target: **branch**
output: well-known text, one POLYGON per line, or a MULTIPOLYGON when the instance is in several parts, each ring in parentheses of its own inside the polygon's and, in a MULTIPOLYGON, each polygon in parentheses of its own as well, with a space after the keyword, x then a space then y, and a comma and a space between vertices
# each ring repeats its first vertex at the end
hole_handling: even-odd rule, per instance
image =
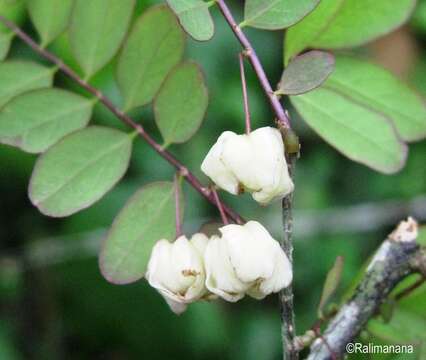
POLYGON ((367 268, 365 276, 357 288, 352 298, 345 304, 341 308, 335 317, 329 324, 322 337, 317 339, 312 345, 310 354, 307 359, 312 360, 340 359, 346 351, 346 345, 355 339, 371 317, 375 315, 379 307, 398 283, 408 275, 417 272, 426 275, 426 250, 420 247, 416 241, 418 229, 418 225, 411 217, 409 219, 399 224, 395 231, 391 233, 378 250, 367 268))
MULTIPOLYGON (((172 154, 166 150, 147 133, 144 128, 130 117, 124 113, 117 107, 101 92, 85 81, 59 58, 41 47, 28 35, 12 22, 0 15, 0 21, 11 30, 25 43, 44 58, 57 66, 64 74, 77 83, 83 88, 96 97, 120 120, 127 125, 137 131, 138 135, 142 138, 161 156, 177 169, 181 176, 204 197, 211 203, 216 206, 216 201, 210 189, 202 185, 196 176, 192 173, 180 162, 172 154)), ((222 203, 222 208, 232 220, 241 225, 244 221, 241 216, 231 209, 226 205, 222 203)))
MULTIPOLYGON (((291 124, 286 112, 280 102, 279 98, 275 95, 255 50, 246 36, 236 22, 229 8, 224 0, 217 0, 217 4, 225 19, 243 48, 244 54, 249 60, 257 76, 261 86, 268 99, 275 114, 278 125, 283 132, 285 144, 290 139, 297 138, 291 130, 291 124)), ((298 360, 298 351, 293 345, 296 332, 294 316, 293 297, 293 291, 292 286, 290 286, 279 293, 280 300, 282 331, 283 359, 292 360, 298 360)), ((282 202, 283 223, 284 233, 281 245, 292 265, 292 260, 293 246, 292 242, 293 222, 292 214, 293 200, 293 194, 289 194, 282 202)), ((286 150, 289 154, 288 159, 290 175, 293 179, 293 175, 299 150, 298 139, 295 145, 295 151, 286 145, 286 150)))

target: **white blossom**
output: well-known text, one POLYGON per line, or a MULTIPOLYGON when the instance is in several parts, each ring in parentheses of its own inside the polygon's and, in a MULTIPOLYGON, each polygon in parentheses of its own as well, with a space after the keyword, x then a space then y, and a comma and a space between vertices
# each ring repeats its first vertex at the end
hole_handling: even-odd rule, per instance
POLYGON ((292 280, 292 271, 290 262, 278 243, 261 224, 255 221, 250 221, 244 225, 227 225, 219 229, 222 236, 213 236, 208 243, 205 253, 206 283, 208 290, 228 301, 234 302, 239 300, 247 294, 255 299, 262 299, 271 293, 275 293, 288 286, 292 280))
POLYGON ((223 132, 205 158, 200 169, 216 183, 221 188, 235 195, 245 191, 252 193, 253 198, 261 204, 265 205, 275 198, 282 198, 293 191, 294 185, 289 175, 286 160, 284 154, 284 144, 279 130, 271 127, 262 127, 248 134, 238 135, 230 131, 223 132))
POLYGON ((200 233, 193 235, 190 241, 184 236, 180 236, 175 242, 171 243, 164 239, 157 242, 152 251, 148 265, 148 269, 145 276, 151 286, 157 289, 163 296, 174 313, 179 314, 185 311, 188 304, 193 302, 203 297, 207 292, 205 285, 205 271, 203 259, 208 240, 207 236, 200 233))

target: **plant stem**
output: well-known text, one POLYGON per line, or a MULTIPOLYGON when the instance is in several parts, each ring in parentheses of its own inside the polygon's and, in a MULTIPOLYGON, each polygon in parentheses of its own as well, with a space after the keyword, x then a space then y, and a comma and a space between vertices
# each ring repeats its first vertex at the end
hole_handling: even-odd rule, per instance
POLYGON ((217 192, 217 189, 213 186, 212 185, 211 189, 216 201, 221 217, 222 221, 224 225, 228 225, 229 223, 225 212, 223 208, 222 209, 222 204, 219 198, 219 196, 217 192))
MULTIPOLYGON (((243 48, 244 54, 249 60, 257 76, 263 90, 268 99, 275 114, 278 127, 282 130, 287 130, 291 131, 291 124, 286 112, 280 102, 279 98, 274 92, 266 75, 262 65, 254 49, 249 40, 236 22, 229 8, 224 0, 217 0, 217 4, 225 19, 243 48)), ((279 297, 280 301, 282 329, 283 359, 288 360, 298 360, 298 351, 293 345, 296 332, 295 326, 293 302, 293 291, 291 286, 282 291, 279 297)), ((284 234, 281 245, 292 264, 292 254, 293 250, 292 239, 293 224, 292 211, 293 194, 291 194, 283 199, 282 205, 284 234)), ((294 170, 297 158, 297 154, 290 154, 288 159, 290 175, 293 177, 294 170)))
POLYGON ((229 8, 224 0, 217 0, 217 4, 225 19, 231 28, 239 42, 240 42, 245 51, 245 55, 251 63, 263 89, 277 118, 278 123, 284 128, 291 129, 290 121, 283 108, 278 98, 275 94, 268 80, 262 65, 255 51, 250 42, 236 22, 229 8))
MULTIPOLYGON (((98 98, 100 102, 114 114, 121 121, 137 131, 138 135, 142 138, 161 156, 177 169, 187 182, 212 204, 217 205, 214 197, 212 193, 207 187, 203 186, 196 176, 192 173, 180 162, 172 154, 166 150, 149 135, 141 125, 137 123, 130 117, 113 104, 104 94, 85 81, 59 58, 53 54, 39 46, 35 41, 12 22, 0 15, 0 21, 17 35, 20 39, 41 56, 54 64, 67 76, 77 83, 83 88, 98 98)), ((232 220, 239 224, 245 223, 243 218, 225 204, 221 203, 223 209, 232 220)))
POLYGON ((176 232, 176 238, 180 237, 183 234, 182 229, 181 209, 180 206, 180 188, 181 178, 180 174, 175 174, 174 180, 174 184, 175 190, 174 188, 175 194, 175 212, 176 232))
POLYGON ((245 75, 243 54, 239 52, 239 61, 241 78, 243 97, 244 108, 245 118, 245 125, 246 135, 250 134, 251 130, 251 124, 249 107, 248 100, 247 87, 245 75))

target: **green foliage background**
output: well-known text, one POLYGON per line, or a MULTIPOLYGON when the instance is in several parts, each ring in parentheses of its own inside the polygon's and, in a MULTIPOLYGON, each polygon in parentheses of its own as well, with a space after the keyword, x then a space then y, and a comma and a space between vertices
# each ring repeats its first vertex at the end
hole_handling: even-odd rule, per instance
MULTIPOLYGON (((59 220, 45 217, 32 206, 27 197, 27 185, 36 157, 0 144, 0 359, 217 359, 279 359, 281 355, 280 328, 276 296, 262 303, 247 299, 236 305, 221 302, 193 304, 182 317, 176 317, 158 294, 143 281, 131 285, 119 286, 108 284, 100 275, 96 255, 100 239, 128 198, 142 185, 155 180, 172 179, 173 169, 142 141, 136 140, 130 169, 122 182, 94 206, 68 218, 59 220)), ((338 255, 344 256, 345 263, 340 296, 355 279, 358 271, 399 218, 409 214, 408 203, 414 199, 424 199, 426 191, 426 141, 411 144, 407 166, 396 175, 385 176, 346 159, 321 140, 293 113, 293 121, 302 140, 302 157, 298 164, 296 179, 295 285, 297 324, 299 332, 308 329, 316 319, 316 311, 326 273, 338 255), (338 229, 346 212, 333 212, 335 226, 322 226, 321 217, 332 209, 373 202, 383 204, 391 200, 398 200, 398 218, 381 221, 381 217, 387 214, 387 206, 382 206, 380 214, 366 207, 358 224, 374 223, 371 228, 338 229), (301 223, 311 213, 318 222, 301 223)), ((224 129, 243 132, 242 96, 236 56, 239 46, 218 12, 213 10, 216 32, 210 43, 200 43, 189 39, 185 56, 198 62, 203 68, 210 95, 207 117, 197 135, 186 144, 169 148, 200 177, 199 165, 211 145, 224 129)), ((370 333, 362 334, 365 341, 387 342, 396 340, 403 342, 404 328, 416 329, 415 334, 426 333, 426 309, 417 305, 426 302, 425 285, 401 305, 392 323, 383 330, 376 324, 371 325, 370 333)), ((416 48, 403 74, 417 90, 426 95, 426 1, 421 1, 410 25, 403 29, 405 43, 414 43, 416 48)), ((270 78, 278 83, 282 62, 282 39, 280 33, 247 29, 270 78)), ((248 196, 238 200, 224 193, 223 198, 247 217, 262 220, 276 237, 280 237, 280 205, 276 204, 266 209, 255 206, 248 196)), ((204 223, 219 214, 186 184, 185 230, 190 234, 204 223)), ((255 77, 248 71, 250 101, 254 128, 271 124, 272 114, 255 77)), ((94 77, 92 83, 117 102, 119 97, 111 63, 94 77)), ((66 37, 62 36, 49 47, 73 67, 79 69, 72 58, 66 37)), ((94 123, 124 129, 111 114, 98 104, 94 109, 94 123)), ((145 127, 161 140, 150 109, 132 111, 136 119, 143 115, 145 127)), ((14 41, 10 57, 34 58, 34 54, 21 42, 14 41)), ((363 48, 359 52, 381 59, 380 45, 363 48)), ((59 75, 56 79, 57 85, 79 91, 66 77, 59 75)), ((137 13, 157 1, 138 0, 137 13)), ((25 19, 23 27, 35 37, 34 27, 25 19)), ((236 14, 241 19, 241 4, 234 2, 236 14)))

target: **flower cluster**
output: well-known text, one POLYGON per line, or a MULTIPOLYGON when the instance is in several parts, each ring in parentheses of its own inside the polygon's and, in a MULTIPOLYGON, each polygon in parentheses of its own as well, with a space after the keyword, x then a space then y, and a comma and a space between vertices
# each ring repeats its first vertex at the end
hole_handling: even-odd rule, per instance
POLYGON ((284 154, 284 145, 280 131, 271 127, 262 127, 248 134, 238 135, 230 131, 225 131, 218 139, 205 158, 201 166, 201 170, 214 181, 216 185, 232 194, 236 195, 246 191, 252 193, 252 197, 263 206, 275 198, 282 198, 293 191, 294 185, 289 175, 286 160, 284 154))
POLYGON ((227 225, 219 229, 222 236, 213 235, 209 240, 205 234, 197 233, 189 240, 184 236, 179 237, 173 244, 166 240, 161 240, 154 246, 148 266, 146 278, 151 285, 159 291, 174 312, 179 314, 186 310, 187 305, 201 299, 211 299, 219 296, 228 301, 234 302, 243 298, 246 294, 256 299, 262 299, 268 295, 279 291, 290 284, 292 280, 292 272, 289 260, 277 242, 259 222, 250 221, 244 225, 227 225))
MULTIPOLYGON (((148 266, 146 277, 149 283, 161 293, 174 312, 179 314, 186 310, 187 305, 198 300, 219 297, 231 302, 235 302, 243 298, 246 294, 256 299, 262 299, 269 294, 278 292, 292 282, 292 271, 290 262, 278 243, 261 224, 255 221, 250 221, 244 225, 227 225, 219 229, 221 236, 214 235, 210 239, 205 235, 197 232, 189 241, 185 236, 181 236, 173 243, 163 239, 154 246, 148 266)), ((201 165, 202 171, 214 181, 217 186, 235 195, 246 191, 252 193, 252 197, 263 206, 276 198, 281 198, 293 191, 294 186, 289 174, 284 153, 284 144, 279 130, 269 127, 263 127, 248 134, 238 135, 229 131, 223 133, 209 152, 201 165)))

